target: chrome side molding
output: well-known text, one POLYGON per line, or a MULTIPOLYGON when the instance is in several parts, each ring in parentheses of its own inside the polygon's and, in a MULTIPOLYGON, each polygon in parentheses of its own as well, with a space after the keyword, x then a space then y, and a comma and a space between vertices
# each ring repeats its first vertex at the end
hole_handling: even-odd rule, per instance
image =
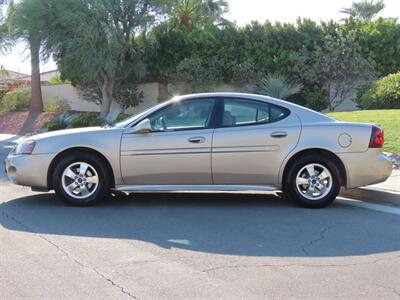
POLYGON ((255 192, 273 192, 281 190, 279 187, 270 186, 248 185, 119 185, 114 188, 115 191, 123 192, 127 194, 135 192, 195 192, 255 192))

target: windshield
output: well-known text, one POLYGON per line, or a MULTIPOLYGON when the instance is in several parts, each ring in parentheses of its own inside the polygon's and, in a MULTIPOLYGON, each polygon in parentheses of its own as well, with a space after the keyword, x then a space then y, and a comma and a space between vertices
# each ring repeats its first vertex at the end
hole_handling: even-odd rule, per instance
POLYGON ((141 117, 154 111, 165 105, 166 105, 167 101, 163 103, 159 104, 138 114, 131 116, 119 122, 118 122, 111 126, 113 127, 120 128, 124 128, 130 124, 141 118, 141 117))

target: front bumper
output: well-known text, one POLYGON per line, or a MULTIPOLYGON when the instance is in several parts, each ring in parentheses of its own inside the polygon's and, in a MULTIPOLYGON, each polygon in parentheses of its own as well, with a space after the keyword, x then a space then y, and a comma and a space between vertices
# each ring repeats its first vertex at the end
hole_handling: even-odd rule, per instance
POLYGON ((369 149, 365 152, 361 153, 344 153, 338 154, 339 158, 341 159, 345 166, 347 174, 347 188, 352 188, 374 184, 382 182, 388 179, 392 172, 392 162, 382 154, 381 155, 380 149, 369 149))
POLYGON ((47 189, 47 173, 51 162, 56 154, 45 154, 17 155, 10 153, 5 160, 5 167, 7 175, 10 180, 16 184, 20 185, 27 186, 44 189, 47 189))

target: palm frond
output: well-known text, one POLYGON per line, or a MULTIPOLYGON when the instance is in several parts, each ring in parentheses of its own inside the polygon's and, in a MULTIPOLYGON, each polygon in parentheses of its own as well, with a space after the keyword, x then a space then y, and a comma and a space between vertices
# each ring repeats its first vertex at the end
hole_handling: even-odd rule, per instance
POLYGON ((282 75, 271 74, 266 77, 261 79, 257 82, 255 91, 256 93, 265 95, 276 98, 282 99, 286 99, 289 97, 298 93, 303 89, 303 85, 294 81, 289 79, 282 75))
POLYGON ((365 21, 369 21, 371 20, 382 11, 385 7, 384 1, 382 0, 378 0, 375 4, 375 0, 363 0, 359 2, 353 2, 351 7, 349 8, 343 8, 340 12, 348 15, 355 18, 358 18, 365 21))

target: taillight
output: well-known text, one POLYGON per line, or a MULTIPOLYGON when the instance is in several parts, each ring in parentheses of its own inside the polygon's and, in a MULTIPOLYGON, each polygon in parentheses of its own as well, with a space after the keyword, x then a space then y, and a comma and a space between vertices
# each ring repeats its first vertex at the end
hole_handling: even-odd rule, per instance
POLYGON ((372 129, 371 136, 369 146, 369 148, 382 148, 384 143, 384 131, 380 128, 374 125, 373 124, 372 129))

